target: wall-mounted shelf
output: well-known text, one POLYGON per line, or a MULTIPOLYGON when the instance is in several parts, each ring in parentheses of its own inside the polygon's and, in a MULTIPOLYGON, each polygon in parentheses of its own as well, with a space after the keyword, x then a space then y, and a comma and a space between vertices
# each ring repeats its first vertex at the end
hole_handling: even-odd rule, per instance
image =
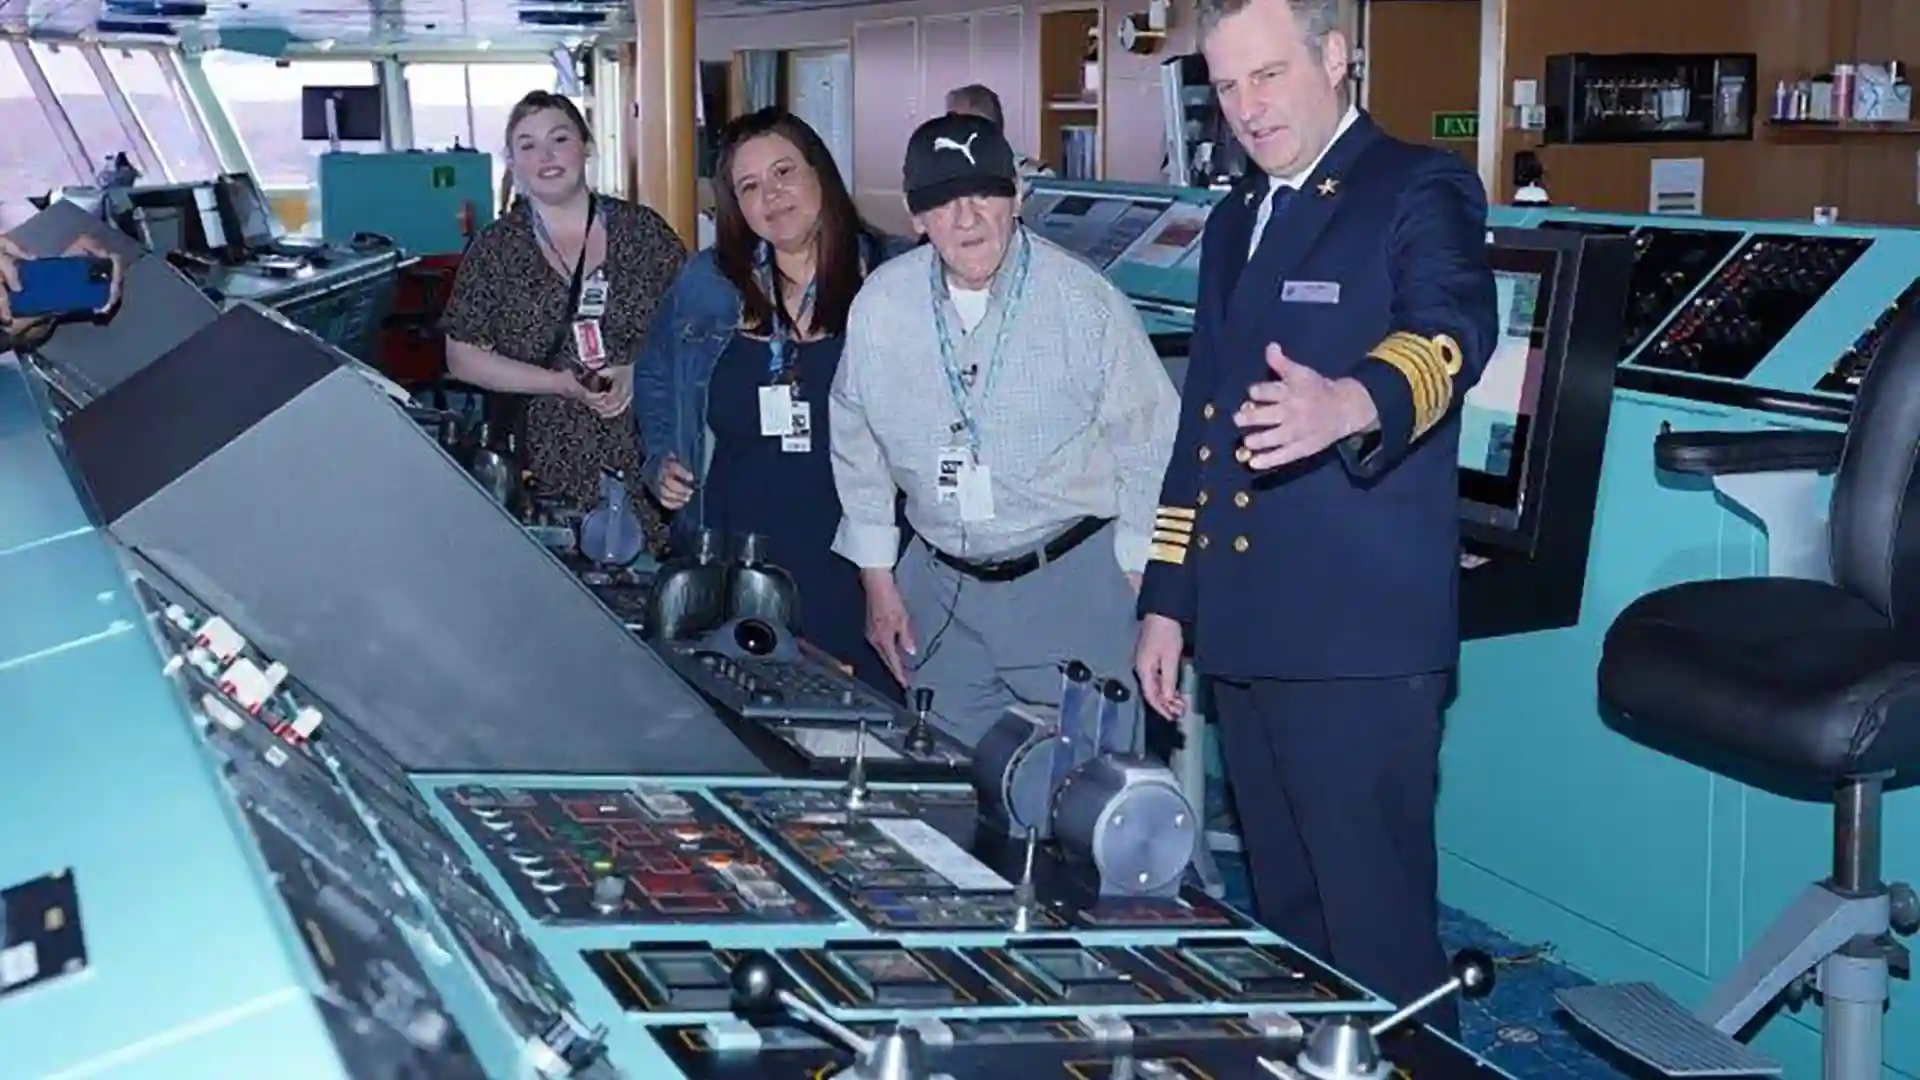
POLYGON ((1040 102, 1038 157, 1065 178, 1099 179, 1103 172, 1103 153, 1101 96, 1104 86, 1100 39, 1101 13, 1097 7, 1080 8, 1043 8, 1039 14, 1038 83, 1040 102))
POLYGON ((1920 136, 1920 121, 1797 120, 1767 120, 1767 126, 1770 131, 1786 135, 1855 136, 1891 135, 1920 136))

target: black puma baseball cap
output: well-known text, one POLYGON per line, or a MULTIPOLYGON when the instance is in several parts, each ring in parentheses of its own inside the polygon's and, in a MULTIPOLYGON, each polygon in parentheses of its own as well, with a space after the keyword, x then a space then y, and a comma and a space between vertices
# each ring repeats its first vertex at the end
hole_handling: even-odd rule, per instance
POLYGON ((925 122, 916 129, 908 142, 903 171, 903 189, 911 214, 922 214, 965 196, 1014 197, 1018 189, 1018 169, 1015 155, 999 127, 981 117, 951 113, 925 122))

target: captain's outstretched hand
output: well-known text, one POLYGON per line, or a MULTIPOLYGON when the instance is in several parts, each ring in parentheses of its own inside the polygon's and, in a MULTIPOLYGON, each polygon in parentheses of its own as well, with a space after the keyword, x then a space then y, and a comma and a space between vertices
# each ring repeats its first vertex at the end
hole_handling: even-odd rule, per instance
POLYGON ((1274 379, 1252 385, 1233 419, 1243 433, 1242 444, 1251 454, 1246 466, 1256 470, 1269 470, 1314 456, 1347 437, 1371 429, 1378 421, 1377 411, 1365 387, 1351 379, 1333 380, 1289 358, 1278 344, 1268 344, 1264 356, 1274 379))

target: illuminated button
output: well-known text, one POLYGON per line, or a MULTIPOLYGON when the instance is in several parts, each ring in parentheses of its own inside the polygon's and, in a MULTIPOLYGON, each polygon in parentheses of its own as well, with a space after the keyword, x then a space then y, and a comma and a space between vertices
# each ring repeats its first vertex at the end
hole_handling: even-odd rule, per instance
POLYGON ((1235 460, 1243 465, 1249 462, 1252 456, 1252 451, 1244 445, 1236 449, 1234 453, 1235 460))
POLYGON ((1203 491, 1196 496, 1196 504, 1200 506, 1206 505, 1210 497, 1207 492, 1203 491))
POLYGON ((1202 446, 1199 451, 1199 460, 1203 462, 1208 461, 1212 455, 1211 448, 1202 446))
POLYGON ((1199 548, 1204 549, 1209 546, 1209 537, 1202 535, 1197 537, 1195 542, 1199 548))
POLYGON ((1202 413, 1203 419, 1211 420, 1215 416, 1216 412, 1215 406, 1210 402, 1203 407, 1202 413))
POLYGON ((1233 548, 1236 553, 1243 553, 1247 551, 1250 545, 1249 540, 1244 536, 1240 536, 1235 538, 1232 544, 1233 548))
POLYGON ((1250 505, 1251 499, 1248 492, 1242 491, 1235 494, 1233 498, 1234 505, 1239 508, 1245 508, 1250 505))

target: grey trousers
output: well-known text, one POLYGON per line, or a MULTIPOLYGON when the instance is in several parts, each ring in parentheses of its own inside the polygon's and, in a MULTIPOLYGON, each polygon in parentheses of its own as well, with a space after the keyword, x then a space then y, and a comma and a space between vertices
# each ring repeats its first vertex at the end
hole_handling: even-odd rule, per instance
POLYGON ((911 658, 913 687, 932 689, 935 724, 972 749, 1011 704, 1059 706, 1062 663, 1077 659, 1089 665, 1097 676, 1120 679, 1136 692, 1125 716, 1130 746, 1140 747, 1142 715, 1131 670, 1137 630, 1136 596, 1115 558, 1111 525, 1060 558, 1012 582, 987 582, 965 575, 935 558, 924 542, 916 539, 902 558, 895 574, 920 654, 911 658))

